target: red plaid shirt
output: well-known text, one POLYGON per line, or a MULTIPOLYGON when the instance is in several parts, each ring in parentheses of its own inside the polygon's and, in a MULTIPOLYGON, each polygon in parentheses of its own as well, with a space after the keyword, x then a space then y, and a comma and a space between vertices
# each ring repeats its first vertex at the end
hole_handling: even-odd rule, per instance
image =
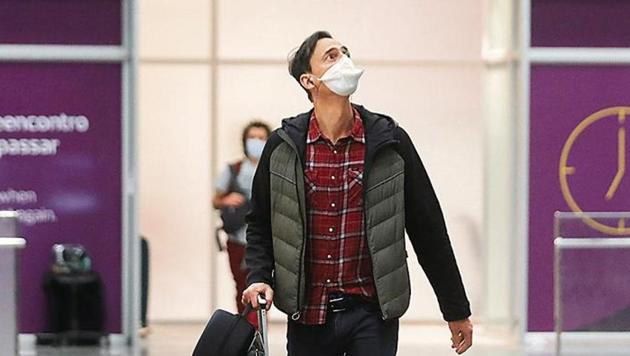
POLYGON ((354 123, 349 136, 341 139, 335 145, 320 132, 314 112, 310 120, 307 141, 305 177, 308 223, 309 228, 306 253, 306 304, 303 308, 300 322, 307 324, 325 324, 328 294, 332 292, 361 295, 369 299, 375 299, 376 294, 372 271, 372 264, 365 237, 363 199, 363 179, 365 144, 364 127, 358 112, 354 109, 354 123))

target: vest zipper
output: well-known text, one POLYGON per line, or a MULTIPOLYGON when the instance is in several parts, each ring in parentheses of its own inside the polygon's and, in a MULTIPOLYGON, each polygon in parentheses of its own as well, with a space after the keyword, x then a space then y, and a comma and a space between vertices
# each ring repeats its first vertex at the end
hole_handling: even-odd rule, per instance
MULTIPOLYGON (((365 233, 365 237, 369 252, 372 263, 373 263, 374 259, 370 245, 368 235, 367 212, 369 207, 368 206, 367 194, 368 188, 368 169, 364 169, 364 186, 363 195, 364 209, 363 224, 365 233)), ((383 148, 390 145, 399 142, 395 140, 391 140, 383 143, 375 147, 374 152, 372 153, 370 158, 376 157, 377 153, 383 148)), ((377 300, 378 298, 378 289, 376 285, 376 278, 374 274, 375 270, 376 269, 372 268, 372 275, 377 294, 377 300)), ((379 301, 379 307, 381 314, 381 319, 386 321, 386 318, 381 307, 380 299, 379 301)), ((371 170, 372 161, 370 163, 369 169, 371 170)), ((367 164, 367 158, 365 163, 367 164)), ((367 168, 368 166, 364 166, 367 168)))
MULTIPOLYGON (((302 273, 304 262, 305 249, 307 229, 307 220, 305 217, 306 213, 303 211, 301 203, 299 204, 301 212, 300 211, 303 222, 303 242, 301 247, 299 269, 298 274, 297 297, 297 310, 291 315, 291 319, 295 321, 299 319, 301 315, 300 309, 301 307, 301 293, 302 273)), ((279 136, 293 149, 298 161, 301 170, 303 166, 300 155, 294 143, 290 139, 284 137, 285 133, 279 130, 279 136)), ((306 200, 305 197, 298 196, 298 199, 306 200)), ((297 184, 301 184, 297 180, 296 176, 296 190, 297 188, 297 184)), ((305 200, 304 202, 302 203, 306 204, 305 200)), ((303 178, 302 183, 303 185, 303 178)))

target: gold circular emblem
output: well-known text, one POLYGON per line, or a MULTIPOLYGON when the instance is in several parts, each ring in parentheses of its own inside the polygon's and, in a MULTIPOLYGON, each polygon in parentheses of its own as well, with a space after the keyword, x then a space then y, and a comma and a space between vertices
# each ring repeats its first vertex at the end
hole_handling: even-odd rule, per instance
MULTIPOLYGON (((618 163, 617 172, 612 181, 604 198, 608 200, 612 199, 615 195, 626 173, 626 151, 627 153, 625 126, 626 114, 630 112, 630 107, 611 107, 597 112, 584 119, 571 133, 563 147, 559 164, 559 172, 560 184, 563 196, 572 211, 582 215, 584 212, 577 202, 572 193, 568 181, 568 176, 573 175, 577 169, 573 166, 569 166, 568 161, 569 155, 574 144, 578 138, 589 126, 598 121, 604 119, 613 119, 618 120, 619 124, 618 133, 618 163)), ((581 217, 586 224, 596 230, 609 235, 630 235, 630 227, 625 227, 625 219, 620 219, 617 224, 613 226, 602 223, 585 214, 581 217)))

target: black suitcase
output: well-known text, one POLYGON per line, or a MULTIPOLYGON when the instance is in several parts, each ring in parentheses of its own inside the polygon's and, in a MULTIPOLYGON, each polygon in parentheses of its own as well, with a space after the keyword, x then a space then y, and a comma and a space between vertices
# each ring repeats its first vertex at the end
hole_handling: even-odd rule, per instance
POLYGON ((37 339, 38 344, 56 344, 60 343, 74 345, 98 345, 104 335, 104 324, 105 318, 102 280, 96 272, 87 272, 60 274, 49 272, 46 276, 43 284, 48 303, 49 332, 38 334, 37 339))
POLYGON ((251 306, 247 306, 241 315, 235 314, 220 309, 214 312, 198 341, 194 350, 192 356, 269 356, 267 334, 266 301, 259 296, 259 302, 262 306, 258 311, 258 317, 259 331, 247 321, 246 316, 251 310, 251 306))

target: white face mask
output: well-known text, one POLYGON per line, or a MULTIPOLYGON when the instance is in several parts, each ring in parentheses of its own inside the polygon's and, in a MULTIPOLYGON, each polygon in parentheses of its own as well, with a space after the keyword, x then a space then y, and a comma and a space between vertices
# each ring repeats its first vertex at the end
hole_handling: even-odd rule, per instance
POLYGON ((346 55, 342 55, 344 56, 340 59, 324 73, 320 79, 332 92, 340 96, 348 96, 352 94, 357 90, 359 78, 363 75, 364 69, 360 69, 355 67, 351 59, 346 55))
POLYGON ((264 140, 253 138, 248 138, 246 141, 246 151, 248 156, 254 159, 258 159, 261 157, 263 149, 265 145, 266 141, 264 140))

